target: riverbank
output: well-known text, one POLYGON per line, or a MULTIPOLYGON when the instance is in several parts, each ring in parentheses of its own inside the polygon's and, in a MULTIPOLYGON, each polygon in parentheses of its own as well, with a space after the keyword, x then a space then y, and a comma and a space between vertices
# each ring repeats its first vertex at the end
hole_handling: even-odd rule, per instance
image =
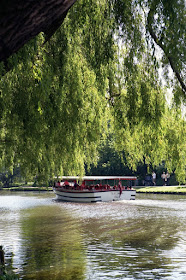
MULTIPOLYGON (((154 186, 156 187, 148 186, 136 186, 135 188, 137 193, 145 193, 164 194, 177 194, 186 195, 186 185, 183 185, 179 186, 154 186)), ((51 187, 44 187, 46 186, 40 187, 25 186, 21 186, 17 187, 17 186, 12 187, 14 186, 7 188, 3 188, 0 190, 13 191, 24 191, 45 192, 49 191, 49 192, 53 191, 53 188, 51 187)))
POLYGON ((146 193, 163 194, 175 194, 186 195, 186 185, 183 185, 179 186, 154 186, 156 187, 148 186, 136 186, 136 192, 139 193, 146 193))
POLYGON ((24 186, 18 186, 20 187, 15 186, 15 187, 4 188, 0 189, 0 190, 13 191, 35 191, 39 192, 46 191, 53 191, 53 188, 51 187, 40 187, 24 186))

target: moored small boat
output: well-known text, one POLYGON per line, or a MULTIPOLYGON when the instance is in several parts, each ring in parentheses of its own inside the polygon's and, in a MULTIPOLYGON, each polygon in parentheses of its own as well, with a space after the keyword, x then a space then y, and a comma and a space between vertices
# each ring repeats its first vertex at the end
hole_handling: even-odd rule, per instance
POLYGON ((136 191, 133 187, 134 183, 137 178, 133 176, 86 176, 82 177, 74 176, 63 176, 61 181, 55 182, 53 188, 54 192, 59 200, 70 202, 83 202, 87 203, 94 202, 105 202, 123 200, 135 200, 136 191))

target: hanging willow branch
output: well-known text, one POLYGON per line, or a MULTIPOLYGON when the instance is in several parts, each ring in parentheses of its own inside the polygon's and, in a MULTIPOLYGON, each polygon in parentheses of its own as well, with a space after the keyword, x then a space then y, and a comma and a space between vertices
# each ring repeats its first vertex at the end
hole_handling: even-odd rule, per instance
POLYGON ((186 85, 184 83, 183 79, 182 79, 180 74, 178 70, 177 69, 172 57, 170 55, 166 49, 166 48, 163 44, 161 40, 159 40, 152 28, 151 22, 150 17, 151 19, 151 15, 149 11, 147 22, 148 29, 151 36, 157 45, 162 49, 168 60, 170 65, 178 80, 181 86, 183 93, 186 94, 186 85))

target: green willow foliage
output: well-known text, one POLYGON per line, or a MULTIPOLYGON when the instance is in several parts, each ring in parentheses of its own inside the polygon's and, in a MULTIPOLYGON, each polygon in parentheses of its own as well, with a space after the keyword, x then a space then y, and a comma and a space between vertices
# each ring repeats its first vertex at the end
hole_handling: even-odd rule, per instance
POLYGON ((185 104, 186 98, 185 69, 186 59, 185 35, 186 33, 185 16, 185 1, 183 0, 137 0, 130 0, 126 1, 122 0, 113 0, 114 6, 114 11, 118 25, 122 31, 122 37, 124 37, 125 41, 130 48, 128 55, 131 61, 135 56, 139 57, 143 51, 144 41, 145 40, 149 50, 150 48, 153 56, 156 52, 159 57, 161 52, 161 60, 157 61, 155 56, 154 61, 155 67, 158 67, 160 62, 163 69, 164 77, 167 81, 174 89, 174 94, 175 100, 179 105, 181 99, 185 104), (173 72, 172 76, 169 75, 170 69, 170 65, 173 72))
MULTIPOLYGON (((23 174, 27 177, 34 175, 43 180, 47 180, 55 175, 69 174, 74 175, 83 175, 85 165, 96 164, 100 142, 106 135, 108 128, 114 133, 115 145, 118 152, 124 154, 129 167, 135 170, 138 164, 144 161, 155 166, 165 160, 169 172, 175 171, 180 182, 185 182, 185 123, 180 114, 171 109, 167 109, 165 103, 165 96, 158 73, 158 62, 154 55, 155 48, 154 43, 150 35, 152 27, 158 37, 164 28, 164 22, 173 21, 177 31, 178 26, 167 9, 178 7, 175 17, 181 12, 182 1, 175 2, 168 7, 166 1, 96 0, 79 0, 70 10, 63 24, 52 37, 49 42, 45 43, 45 34, 40 34, 26 45, 16 54, 9 59, 7 65, 0 64, 0 71, 2 75, 0 81, 0 165, 9 168, 20 166, 23 174)), ((171 56, 175 58, 173 62, 182 79, 184 71, 184 49, 182 32, 176 33, 174 39, 170 41, 172 30, 170 25, 166 32, 166 40, 162 44, 172 51, 171 56), (177 44, 179 35, 181 42, 179 53, 177 44)), ((177 94, 180 91, 183 98, 183 90, 175 79, 174 83, 177 94)), ((164 65, 168 65, 168 57, 165 51, 163 59, 164 65)))
POLYGON ((24 176, 35 175, 49 177, 60 174, 84 174, 84 163, 88 165, 97 161, 97 147, 100 141, 100 136, 104 134, 107 128, 107 111, 105 95, 107 82, 106 78, 106 56, 110 57, 111 48, 107 52, 101 44, 103 39, 109 42, 112 38, 109 30, 110 19, 105 20, 105 12, 108 16, 106 1, 100 6, 97 1, 91 11, 81 0, 78 6, 74 7, 62 26, 48 43, 44 45, 44 34, 39 35, 9 60, 9 67, 14 67, 2 77, 0 82, 1 94, 1 144, 0 149, 1 157, 1 166, 10 167, 20 164, 24 176), (102 15, 102 8, 106 10, 102 15), (97 48, 100 42, 99 53, 97 48))

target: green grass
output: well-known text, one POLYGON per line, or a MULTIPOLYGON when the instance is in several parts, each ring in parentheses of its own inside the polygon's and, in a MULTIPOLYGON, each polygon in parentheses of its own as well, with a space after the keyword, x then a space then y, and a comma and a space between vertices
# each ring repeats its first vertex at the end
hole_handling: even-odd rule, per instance
POLYGON ((6 190, 15 191, 52 191, 52 187, 37 187, 27 186, 23 186, 21 187, 14 187, 6 188, 6 190))
POLYGON ((186 186, 157 186, 155 187, 143 187, 136 189, 136 192, 145 193, 165 193, 169 194, 173 193, 178 194, 186 194, 186 186))

